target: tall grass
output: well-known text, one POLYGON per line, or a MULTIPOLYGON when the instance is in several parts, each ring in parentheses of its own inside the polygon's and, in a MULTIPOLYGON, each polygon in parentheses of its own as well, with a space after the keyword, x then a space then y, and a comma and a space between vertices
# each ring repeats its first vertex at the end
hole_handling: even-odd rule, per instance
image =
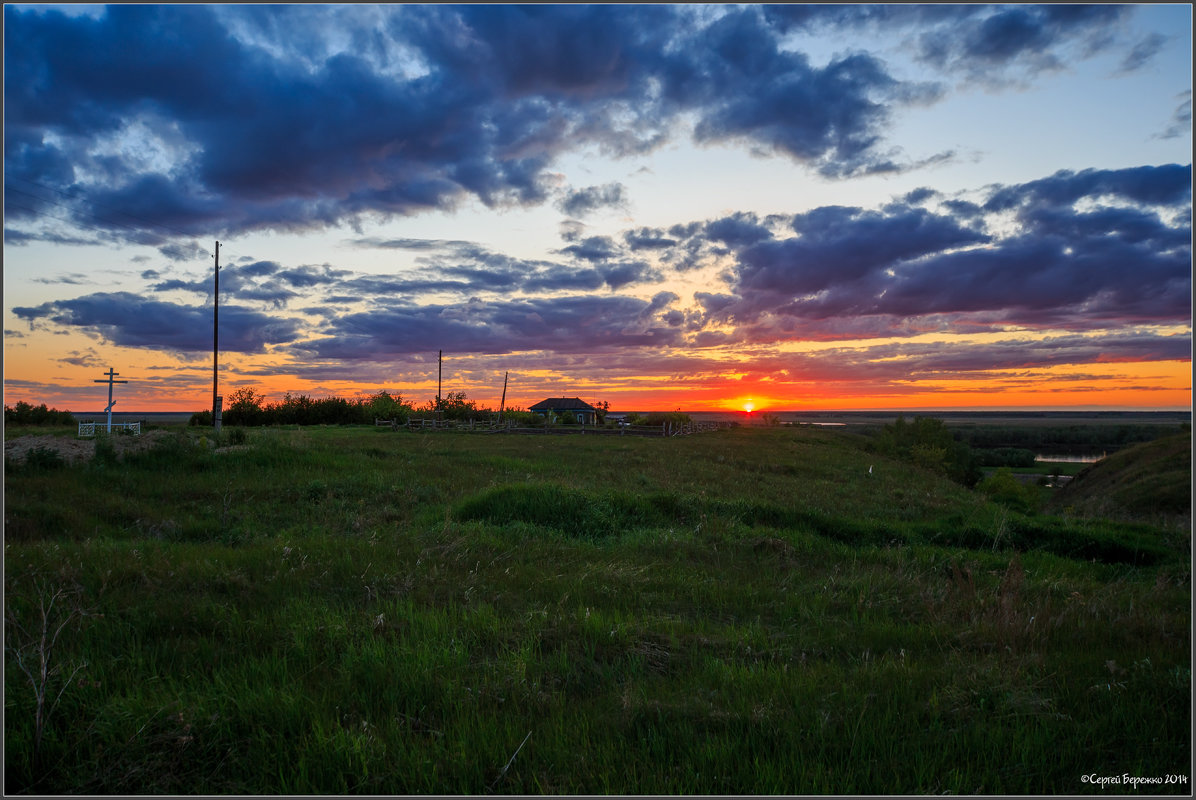
POLYGON ((1190 544, 1166 529, 1018 514, 931 473, 867 453, 842 434, 810 429, 735 430, 676 439, 475 436, 329 428, 249 431, 245 449, 215 450, 181 434, 155 450, 109 464, 7 471, 5 608, 28 629, 39 596, 30 587, 69 587, 88 614, 53 644, 57 664, 82 665, 37 736, 37 697, 9 651, 5 679, 6 791, 49 793, 498 793, 557 794, 1096 793, 1080 776, 1186 774, 1190 763, 1190 544))

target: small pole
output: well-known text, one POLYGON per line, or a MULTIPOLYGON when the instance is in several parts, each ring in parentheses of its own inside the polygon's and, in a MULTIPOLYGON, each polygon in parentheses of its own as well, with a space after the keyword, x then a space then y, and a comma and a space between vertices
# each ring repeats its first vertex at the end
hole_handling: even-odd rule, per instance
POLYGON ((500 407, 499 422, 502 421, 505 408, 505 397, 507 389, 507 380, 509 375, 509 371, 504 373, 504 385, 502 394, 502 398, 500 402, 500 407))
POLYGON ((438 411, 441 409, 441 396, 442 374, 442 350, 438 350, 438 385, 436 406, 438 411))
POLYGON ((114 406, 113 393, 113 387, 114 383, 127 383, 127 380, 114 380, 115 376, 119 374, 114 372, 110 366, 106 379, 92 381, 98 383, 108 383, 108 404, 105 410, 107 413, 107 430, 109 435, 111 434, 112 422, 112 407, 114 406))

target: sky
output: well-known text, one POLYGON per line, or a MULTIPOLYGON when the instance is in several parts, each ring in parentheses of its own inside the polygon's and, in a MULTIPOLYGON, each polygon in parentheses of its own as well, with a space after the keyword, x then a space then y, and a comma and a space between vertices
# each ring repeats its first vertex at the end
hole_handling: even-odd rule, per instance
POLYGON ((546 397, 578 397, 619 410, 1190 409, 1192 308, 1191 5, 153 5, 67 6, 9 4, 4 7, 4 399, 88 412, 107 405, 106 371, 119 373, 115 411, 197 411, 212 406, 215 258, 219 243, 219 394, 248 386, 275 403, 290 395, 358 397, 385 389, 419 405, 435 398, 442 351, 442 388, 496 409, 507 377, 507 407, 527 407, 546 397))

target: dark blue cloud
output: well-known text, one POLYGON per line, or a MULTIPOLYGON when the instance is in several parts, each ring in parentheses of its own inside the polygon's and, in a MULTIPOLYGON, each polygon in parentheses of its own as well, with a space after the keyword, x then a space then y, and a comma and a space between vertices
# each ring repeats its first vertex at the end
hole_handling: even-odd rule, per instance
POLYGON ((573 256, 579 259, 590 261, 602 261, 613 257, 619 253, 618 247, 610 237, 598 236, 596 237, 589 237, 576 244, 563 248, 559 252, 573 256))
POLYGON ((745 289, 799 295, 816 293, 945 249, 984 242, 989 238, 978 231, 964 227, 954 220, 916 207, 905 207, 886 213, 865 211, 861 209, 829 206, 793 217, 792 229, 799 235, 795 238, 771 239, 753 244, 740 251, 739 282, 745 289))
POLYGON ((600 186, 592 186, 577 190, 570 190, 558 201, 557 206, 563 213, 577 217, 583 217, 601 208, 625 208, 628 200, 625 186, 617 181, 600 186))
POLYGON ((4 243, 8 245, 21 246, 34 242, 46 242, 54 244, 75 245, 91 245, 100 244, 99 240, 50 231, 37 231, 33 232, 4 227, 4 243))
POLYGON ((803 54, 782 49, 778 38, 754 8, 731 11, 695 35, 693 44, 673 55, 666 67, 663 95, 669 103, 698 111, 694 137, 700 142, 742 140, 818 167, 823 174, 838 177, 864 172, 881 160, 877 149, 889 121, 890 105, 932 99, 937 91, 934 87, 903 84, 890 76, 880 61, 862 52, 840 57, 823 67, 812 66, 803 54))
MULTIPOLYGON (((92 294, 70 300, 48 302, 36 307, 18 307, 13 309, 14 315, 31 323, 45 321, 99 335, 114 345, 180 352, 209 352, 212 345, 212 314, 209 308, 187 306, 143 298, 127 292, 92 294)), ((235 306, 222 306, 220 316, 220 348, 227 351, 260 353, 270 346, 292 342, 298 338, 300 328, 297 320, 282 318, 235 306)))
MULTIPOLYGON (((745 140, 838 176, 890 167, 880 148, 892 106, 927 97, 923 89, 894 79, 877 59, 856 53, 819 68, 780 45, 781 32, 755 8, 729 9, 710 22, 690 8, 662 6, 402 6, 372 9, 117 5, 92 18, 8 5, 5 9, 5 173, 59 191, 75 220, 162 247, 162 237, 262 230, 296 230, 452 207, 471 196, 490 206, 541 203, 550 198, 547 170, 560 154, 589 144, 617 154, 657 147, 678 129, 681 115, 693 115, 699 141, 745 140), (149 137, 169 167, 149 166, 141 153, 109 146, 132 126, 149 137), (334 46, 326 26, 344 32, 355 47, 334 46)), ((565 197, 570 213, 620 204, 625 194, 617 183, 565 197)), ((13 219, 33 213, 13 205, 5 209, 13 219)))
POLYGON ((161 254, 172 261, 191 261, 210 257, 211 253, 195 241, 189 242, 172 242, 159 247, 158 249, 161 254))
POLYGON ((1158 205, 1175 205, 1191 201, 1191 165, 1170 164, 1158 166, 1145 166, 1116 170, 1085 169, 1079 172, 1062 170, 1049 177, 996 190, 984 205, 986 211, 999 211, 1022 207, 1043 206, 1071 206, 1083 197, 1096 199, 1106 196, 1139 204, 1158 205))
POLYGON ((476 246, 472 242, 461 240, 425 239, 413 238, 381 239, 374 237, 363 237, 349 241, 353 246, 364 248, 399 249, 421 251, 435 251, 476 246))
POLYGON ((944 71, 989 83, 1005 81, 1007 68, 1014 67, 1029 74, 1062 68, 1069 57, 1062 52, 1069 47, 1079 47, 1083 55, 1090 56, 1120 45, 1111 32, 1133 12, 1130 6, 1108 4, 1078 5, 1029 5, 981 7, 944 26, 919 34, 918 57, 924 62, 944 71))
POLYGON ((263 260, 245 264, 235 267, 235 270, 238 274, 251 277, 262 277, 276 274, 282 269, 281 265, 276 262, 263 260))
POLYGON ((425 305, 395 304, 361 313, 347 314, 330 320, 322 332, 323 336, 295 350, 320 359, 372 360, 390 356, 400 357, 440 349, 461 353, 498 353, 544 349, 560 353, 596 353, 632 347, 664 347, 680 343, 679 332, 658 317, 659 308, 647 301, 626 297, 567 296, 483 302, 475 299, 456 305, 425 305))
MULTIPOLYGON (((940 329, 982 329, 1012 325, 1080 330, 1133 324, 1177 324, 1191 318, 1191 166, 1169 166, 1066 172, 1018 185, 991 187, 984 203, 939 198, 919 192, 917 200, 938 200, 947 214, 897 201, 877 211, 828 206, 795 216, 790 223, 795 237, 779 238, 764 228, 743 239, 722 235, 734 260, 729 294, 695 293, 710 323, 735 323, 741 340, 901 335, 940 329), (991 215, 1011 211, 1017 230, 996 235, 988 230, 991 215)), ((682 248, 705 242, 716 222, 701 229, 687 228, 682 248)))
POLYGON ((645 227, 626 231, 622 234, 624 241, 632 251, 645 250, 661 250, 676 246, 677 240, 666 235, 665 230, 645 227))
POLYGON ((339 270, 326 266, 315 266, 307 265, 278 271, 274 273, 279 279, 296 288, 304 288, 335 283, 351 273, 346 270, 339 270))
POLYGON ((748 246, 773 237, 772 231, 760 222, 755 214, 744 212, 739 212, 733 215, 705 224, 705 232, 706 238, 734 248, 748 246))
POLYGON ((923 64, 937 68, 946 76, 988 83, 1004 83, 1014 74, 1032 74, 1059 68, 1072 60, 1111 51, 1124 51, 1123 68, 1136 69, 1150 60, 1160 44, 1153 36, 1130 42, 1118 30, 1134 12, 1133 6, 1108 4, 1000 5, 976 4, 807 4, 764 6, 764 16, 779 29, 826 36, 839 31, 861 30, 908 37, 906 47, 923 64))

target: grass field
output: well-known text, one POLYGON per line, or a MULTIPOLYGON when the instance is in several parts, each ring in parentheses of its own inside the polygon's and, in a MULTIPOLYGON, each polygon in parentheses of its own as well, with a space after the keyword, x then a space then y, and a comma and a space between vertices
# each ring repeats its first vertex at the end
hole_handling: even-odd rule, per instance
MULTIPOLYGON (((668 439, 395 432, 370 428, 251 429, 242 445, 216 451, 181 427, 150 450, 117 456, 101 443, 91 461, 68 467, 45 453, 5 470, 5 790, 10 793, 234 793, 535 794, 1104 793, 1084 777, 1191 778, 1190 531, 1185 527, 1015 512, 934 474, 870 453, 861 436, 808 426, 732 430, 668 439)), ((1142 785, 1142 793, 1191 794, 1191 784, 1142 785)))

